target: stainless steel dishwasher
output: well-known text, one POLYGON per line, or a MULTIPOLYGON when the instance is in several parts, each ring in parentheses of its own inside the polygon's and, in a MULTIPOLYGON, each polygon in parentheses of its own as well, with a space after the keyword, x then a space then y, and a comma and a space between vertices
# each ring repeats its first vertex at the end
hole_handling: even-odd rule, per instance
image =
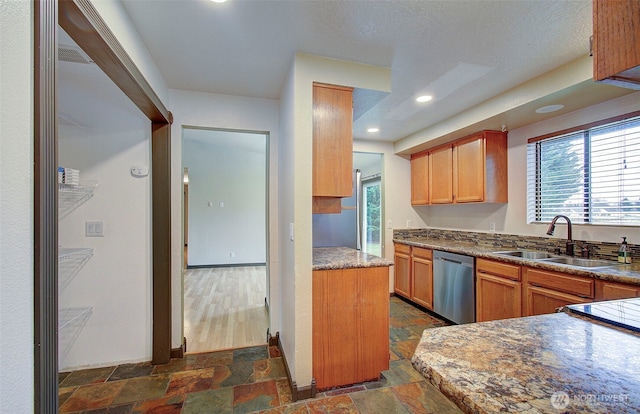
POLYGON ((433 311, 455 323, 460 324, 475 322, 475 304, 474 261, 473 257, 435 250, 433 254, 433 284, 434 294, 433 311))

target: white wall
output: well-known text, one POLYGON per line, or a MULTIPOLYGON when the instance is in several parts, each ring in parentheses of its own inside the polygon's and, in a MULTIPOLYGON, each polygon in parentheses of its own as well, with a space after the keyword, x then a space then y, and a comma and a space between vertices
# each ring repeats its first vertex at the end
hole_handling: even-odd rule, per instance
POLYGON ((0 412, 7 413, 34 412, 34 355, 33 340, 34 336, 33 247, 33 131, 33 98, 29 91, 33 91, 32 3, 24 1, 0 0, 0 212, 0 412))
MULTIPOLYGON (((466 205, 419 207, 415 208, 429 227, 458 229, 489 232, 489 222, 496 222, 496 232, 502 233, 541 236, 545 236, 547 226, 543 224, 527 224, 526 213, 526 149, 527 139, 614 116, 640 110, 640 92, 638 92, 567 114, 510 131, 508 135, 508 158, 509 200, 508 204, 466 205)), ((630 243, 640 243, 640 227, 629 227, 574 224, 573 229, 573 238, 581 240, 620 242, 620 236, 626 235, 630 243)), ((560 229, 554 237, 566 238, 566 230, 560 229)))
POLYGON ((150 122, 103 73, 97 78, 83 79, 81 75, 69 73, 78 65, 69 63, 60 63, 59 109, 90 127, 59 125, 59 165, 80 170, 81 181, 98 183, 93 197, 59 221, 59 245, 63 247, 88 247, 93 249, 93 256, 63 291, 59 292, 59 308, 92 307, 93 312, 66 357, 60 361, 60 371, 86 367, 105 366, 128 362, 151 360, 152 311, 151 304, 151 199, 150 176, 136 177, 131 175, 130 168, 135 165, 150 166, 150 122), (104 237, 85 237, 85 221, 102 221, 104 226, 104 237))
POLYGON ((166 83, 159 70, 143 42, 120 1, 90 0, 92 4, 105 22, 107 26, 113 33, 154 91, 167 108, 168 92, 166 83))
POLYGON ((278 291, 273 287, 278 285, 278 233, 274 229, 278 229, 278 185, 278 158, 279 102, 275 100, 259 99, 176 90, 169 90, 169 101, 167 105, 174 115, 174 121, 172 125, 172 264, 172 347, 179 347, 183 338, 182 293, 182 248, 183 243, 182 226, 182 127, 184 126, 267 132, 269 136, 268 159, 269 182, 268 187, 269 199, 267 207, 269 233, 267 263, 269 271, 267 285, 270 301, 273 305, 270 309, 270 317, 271 333, 279 330, 279 305, 278 291))
MULTIPOLYGON (((394 256, 393 237, 393 228, 406 228, 409 220, 413 229, 427 226, 424 220, 411 205, 411 180, 410 161, 394 154, 393 142, 354 140, 354 151, 383 153, 382 194, 384 206, 383 219, 384 235, 383 246, 384 257, 392 260, 394 256), (388 228, 389 220, 392 228, 388 228)), ((389 292, 393 292, 393 267, 389 267, 389 292)), ((426 219, 428 211, 423 215, 426 219)))
POLYGON ((189 173, 188 210, 188 265, 214 265, 266 263, 266 153, 267 137, 263 134, 208 130, 183 129, 183 167, 188 168, 189 173))
POLYGON ((312 220, 312 85, 313 81, 384 91, 390 91, 390 69, 306 55, 297 54, 281 95, 282 153, 280 189, 284 192, 281 207, 281 267, 283 287, 282 298, 283 315, 280 336, 293 378, 299 387, 310 386, 312 377, 312 220), (294 242, 286 240, 289 223, 294 223, 294 242))

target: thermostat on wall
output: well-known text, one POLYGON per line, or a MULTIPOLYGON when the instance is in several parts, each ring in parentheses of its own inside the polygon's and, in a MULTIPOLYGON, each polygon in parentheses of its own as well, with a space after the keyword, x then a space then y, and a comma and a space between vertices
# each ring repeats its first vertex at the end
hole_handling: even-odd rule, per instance
POLYGON ((131 168, 131 172, 132 176, 137 177, 144 177, 148 175, 148 166, 137 165, 132 167, 131 168))

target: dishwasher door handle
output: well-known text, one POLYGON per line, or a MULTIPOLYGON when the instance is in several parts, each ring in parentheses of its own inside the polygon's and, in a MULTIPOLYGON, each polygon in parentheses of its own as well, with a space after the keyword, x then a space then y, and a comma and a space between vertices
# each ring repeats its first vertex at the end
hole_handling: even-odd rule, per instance
POLYGON ((456 264, 461 265, 463 265, 464 264, 460 261, 458 261, 446 258, 442 257, 444 258, 439 258, 439 260, 440 260, 456 264))

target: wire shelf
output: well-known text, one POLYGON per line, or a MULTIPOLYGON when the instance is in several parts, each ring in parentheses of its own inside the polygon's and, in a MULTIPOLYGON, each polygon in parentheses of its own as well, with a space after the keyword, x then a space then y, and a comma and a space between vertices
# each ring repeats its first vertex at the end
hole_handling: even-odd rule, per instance
POLYGON ((59 346, 59 361, 62 361, 67 355, 73 344, 92 313, 92 307, 80 307, 78 308, 63 308, 59 310, 58 318, 59 346))
POLYGON ((74 186, 63 184, 58 184, 58 199, 59 219, 63 218, 93 196, 94 190, 94 186, 74 186))
POLYGON ((93 255, 93 249, 89 248, 59 248, 58 253, 58 282, 59 290, 62 291, 77 274, 93 255))

